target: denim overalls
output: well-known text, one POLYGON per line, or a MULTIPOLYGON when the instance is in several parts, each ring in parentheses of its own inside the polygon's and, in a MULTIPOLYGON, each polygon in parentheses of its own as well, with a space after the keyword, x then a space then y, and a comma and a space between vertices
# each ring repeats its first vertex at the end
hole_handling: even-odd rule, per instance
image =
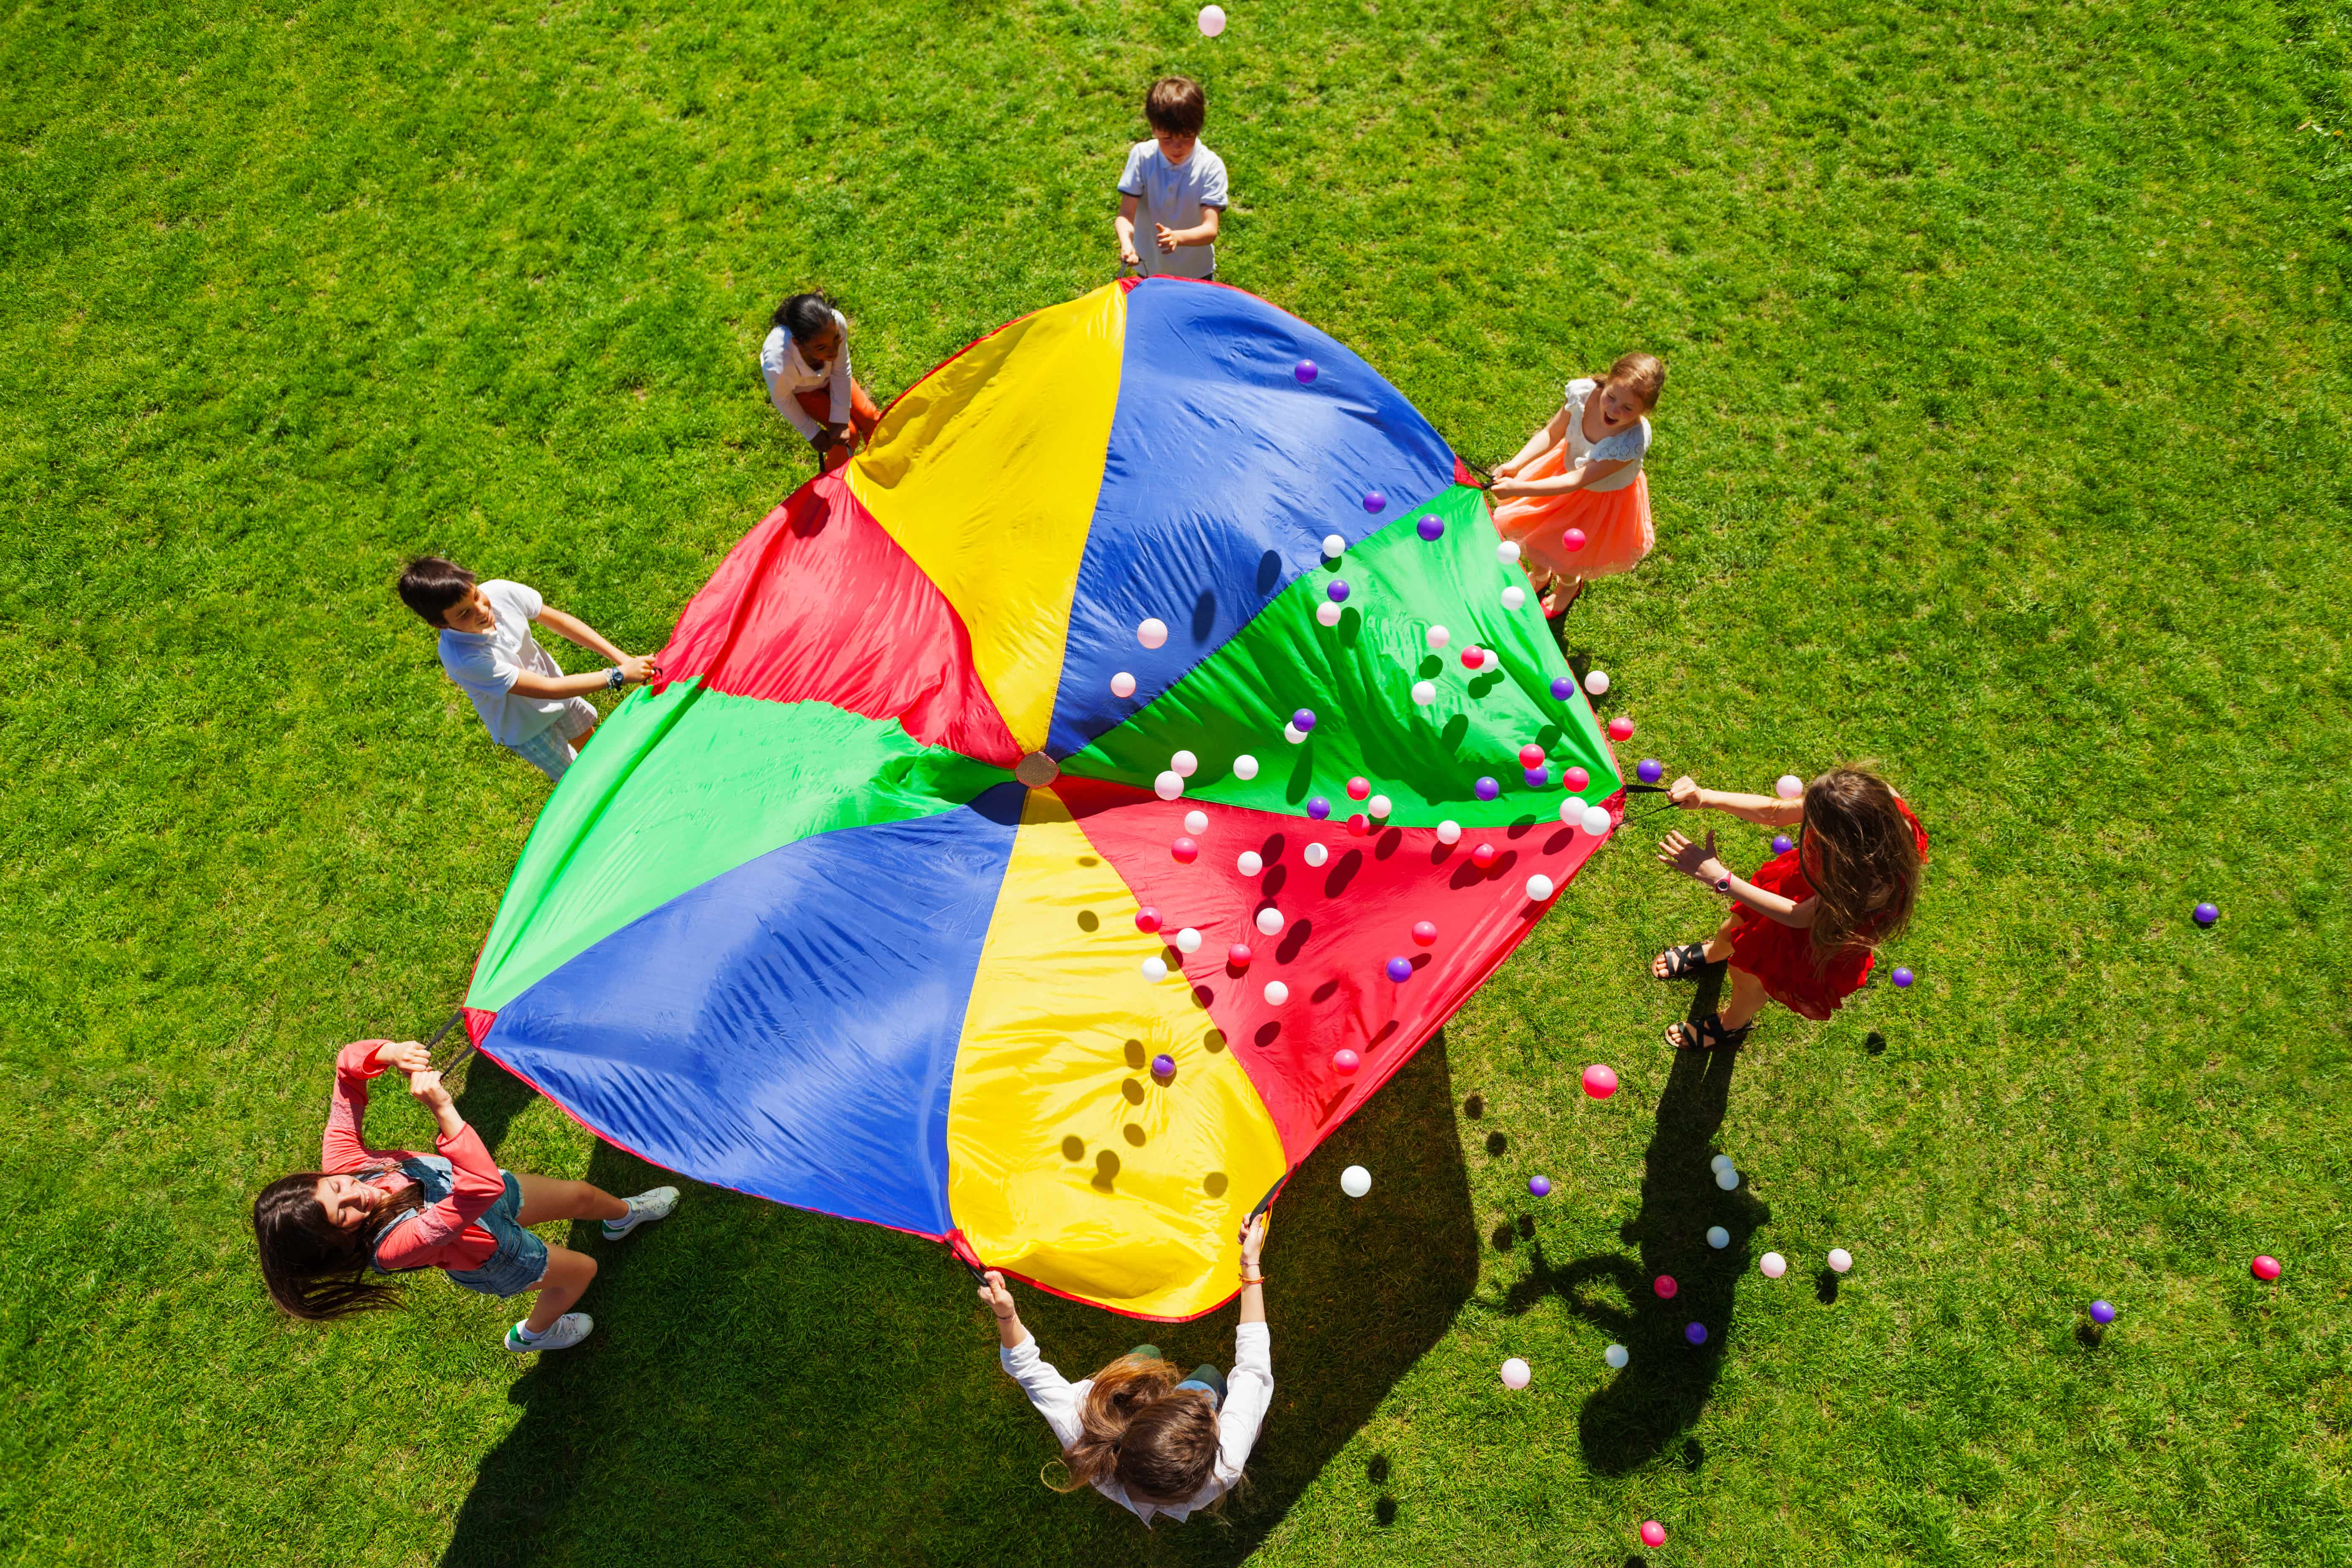
MULTIPOLYGON (((506 1184, 503 1195, 470 1223, 491 1233, 497 1243, 496 1252, 481 1265, 468 1269, 446 1271, 452 1281, 472 1291, 506 1299, 539 1284, 548 1267, 547 1243, 518 1222, 522 1199, 519 1181, 511 1172, 501 1172, 506 1184)), ((400 1162, 396 1169, 422 1185, 426 1206, 446 1199, 454 1189, 454 1165, 446 1156, 418 1155, 400 1162)), ((374 1251, 390 1233, 415 1217, 414 1211, 393 1221, 378 1232, 370 1248, 371 1266, 384 1273, 374 1262, 374 1251)))

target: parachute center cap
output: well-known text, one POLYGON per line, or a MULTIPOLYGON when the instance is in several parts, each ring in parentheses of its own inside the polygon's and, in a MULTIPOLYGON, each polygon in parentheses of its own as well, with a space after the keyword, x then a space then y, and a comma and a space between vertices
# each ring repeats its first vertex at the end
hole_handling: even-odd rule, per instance
POLYGON ((1042 752, 1033 752, 1024 756, 1014 769, 1014 779, 1032 789, 1044 788, 1052 784, 1058 777, 1059 771, 1057 763, 1042 752))

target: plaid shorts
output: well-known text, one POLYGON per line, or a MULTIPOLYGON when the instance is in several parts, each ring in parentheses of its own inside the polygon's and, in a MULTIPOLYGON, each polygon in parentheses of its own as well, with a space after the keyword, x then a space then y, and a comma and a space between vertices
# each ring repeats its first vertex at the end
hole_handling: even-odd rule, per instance
POLYGON ((576 755, 570 741, 586 733, 599 721, 596 709, 583 698, 568 699, 565 707, 548 726, 529 740, 508 748, 541 770, 551 781, 559 781, 576 755))

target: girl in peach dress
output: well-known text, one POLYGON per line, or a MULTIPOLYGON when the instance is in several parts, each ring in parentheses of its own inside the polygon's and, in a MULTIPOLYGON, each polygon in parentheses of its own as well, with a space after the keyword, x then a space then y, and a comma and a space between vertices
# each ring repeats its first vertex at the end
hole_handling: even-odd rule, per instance
POLYGON ((1563 408, 1509 461, 1496 468, 1494 520, 1504 537, 1521 544, 1523 563, 1550 619, 1564 614, 1590 578, 1627 572, 1651 550, 1654 533, 1643 460, 1652 437, 1647 416, 1663 391, 1666 367, 1650 353, 1632 353, 1620 357, 1604 375, 1570 381, 1563 408))

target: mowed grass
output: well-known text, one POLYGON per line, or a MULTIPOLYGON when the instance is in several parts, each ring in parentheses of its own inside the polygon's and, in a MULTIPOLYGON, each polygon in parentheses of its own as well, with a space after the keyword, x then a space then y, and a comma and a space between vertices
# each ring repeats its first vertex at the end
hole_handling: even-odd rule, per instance
MULTIPOLYGON (((2347 16, 2340 7, 1801 0, 1792 5, 1244 0, 1213 45, 1179 4, 415 6, 18 5, 0 17, 0 1562, 14 1563, 1628 1563, 1643 1518, 1668 1524, 1664 1564, 2352 1564, 2347 992, 2347 16), (592 1345, 528 1365, 499 1350, 499 1307, 427 1279, 403 1312, 325 1331, 283 1321, 260 1290, 244 1215, 258 1184, 310 1159, 337 1045, 431 1029, 453 1005, 545 786, 488 741, 388 586, 403 557, 430 549, 531 584, 634 649, 650 649, 732 541, 808 471, 761 395, 751 355, 777 297, 821 282, 852 314, 859 374, 885 398, 980 331, 1109 277, 1111 188, 1145 83, 1171 68, 1201 77, 1237 195, 1222 271, 1362 351, 1475 461, 1507 456, 1574 374, 1638 345, 1672 363, 1651 467, 1659 549, 1567 622, 1570 651, 1610 672, 1643 754, 1727 787, 1874 758, 1936 837, 1906 994, 1878 985, 1822 1026, 1774 1013, 1737 1058, 1672 1060, 1658 1034, 1688 1004, 1643 966, 1716 913, 1624 833, 1444 1035, 1298 1173, 1268 1249, 1279 1392, 1243 1495, 1217 1520, 1155 1530, 1038 1481, 1052 1442, 1008 1383, 963 1272, 926 1243, 695 1187, 674 1221, 605 1253, 592 1345), (1624 1074, 1605 1105, 1576 1091, 1590 1060, 1624 1074), (2094 1295, 2122 1313, 2102 1340, 2080 1327, 2094 1295), (1838 1288, 1817 1277, 1832 1245, 1860 1260, 1838 1288), (1727 1196, 1706 1170, 1719 1149, 1747 1173, 1727 1196)), ((654 1177, 480 1061, 464 1101, 508 1164, 638 1186, 654 1177)), ((1229 1355, 1231 1313, 1168 1328, 1032 1299, 1031 1320, 1073 1376, 1147 1336, 1185 1361, 1229 1355)), ((381 1139, 425 1136, 402 1101, 372 1114, 381 1139)))

